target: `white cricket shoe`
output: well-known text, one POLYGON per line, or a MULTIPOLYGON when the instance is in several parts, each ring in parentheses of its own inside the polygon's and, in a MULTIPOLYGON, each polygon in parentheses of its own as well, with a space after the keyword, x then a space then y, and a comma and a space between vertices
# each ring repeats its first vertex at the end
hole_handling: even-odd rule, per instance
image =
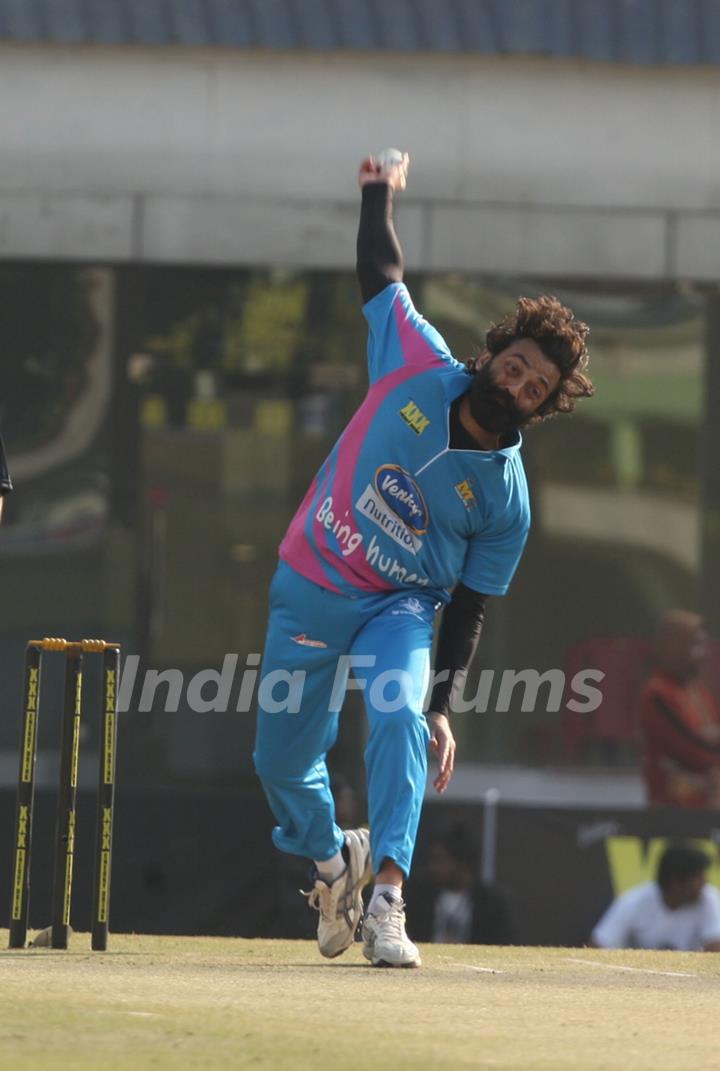
POLYGON ((363 954, 374 967, 391 967, 412 968, 421 966, 421 958, 417 946, 408 938, 405 927, 404 901, 384 895, 379 898, 372 912, 365 915, 362 928, 363 946, 363 954))
POLYGON ((330 886, 317 877, 311 892, 302 894, 308 897, 309 906, 319 911, 318 942, 320 953, 327 958, 335 958, 344 952, 353 942, 362 919, 363 909, 362 890, 372 878, 369 835, 366 829, 344 831, 346 853, 348 857, 346 870, 330 886))

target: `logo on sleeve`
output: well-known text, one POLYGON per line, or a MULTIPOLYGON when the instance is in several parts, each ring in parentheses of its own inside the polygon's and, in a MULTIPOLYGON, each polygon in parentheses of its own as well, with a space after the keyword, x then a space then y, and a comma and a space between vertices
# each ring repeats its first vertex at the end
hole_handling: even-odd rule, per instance
POLYGON ((402 418, 416 435, 421 435, 431 422, 411 399, 399 412, 402 418))
POLYGON ((453 486, 456 492, 467 509, 471 509, 477 505, 476 499, 472 489, 470 479, 467 479, 453 486))

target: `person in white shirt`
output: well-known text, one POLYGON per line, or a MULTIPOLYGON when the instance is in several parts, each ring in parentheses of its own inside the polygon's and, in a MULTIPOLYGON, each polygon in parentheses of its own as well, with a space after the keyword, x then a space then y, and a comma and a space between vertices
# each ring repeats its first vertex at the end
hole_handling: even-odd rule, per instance
POLYGON ((629 889, 613 902, 592 931, 591 944, 599 948, 627 948, 720 951, 720 891, 706 882, 706 872, 711 862, 706 854, 694 848, 681 845, 669 846, 660 859, 656 881, 647 882, 629 889))

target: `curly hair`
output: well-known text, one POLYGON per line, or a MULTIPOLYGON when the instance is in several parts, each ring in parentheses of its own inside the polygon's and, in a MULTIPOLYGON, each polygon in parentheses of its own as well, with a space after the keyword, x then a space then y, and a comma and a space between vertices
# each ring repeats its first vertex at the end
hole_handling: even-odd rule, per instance
MULTIPOLYGON (((527 338, 535 341, 545 357, 553 362, 559 369, 560 381, 557 387, 540 406, 529 423, 535 423, 559 413, 568 413, 574 410, 577 399, 592 396, 595 390, 587 373, 589 359, 585 341, 589 331, 588 325, 577 319, 571 310, 563 305, 554 296, 542 296, 536 299, 522 297, 518 300, 515 311, 507 315, 498 323, 491 326, 486 335, 486 349, 493 358, 518 339, 527 338)), ((468 372, 475 372, 480 353, 467 362, 468 372)))

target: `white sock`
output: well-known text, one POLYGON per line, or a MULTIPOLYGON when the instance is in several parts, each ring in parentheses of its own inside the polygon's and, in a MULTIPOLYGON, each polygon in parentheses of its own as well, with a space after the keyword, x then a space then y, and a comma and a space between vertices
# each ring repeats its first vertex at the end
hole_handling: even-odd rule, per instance
POLYGON ((339 851, 329 859, 322 861, 313 860, 317 869, 319 878, 327 884, 330 885, 339 877, 344 873, 347 865, 341 851, 339 851))
POLYGON ((391 884, 377 883, 374 885, 373 892, 367 910, 368 914, 373 913, 377 902, 381 897, 385 896, 390 899, 397 900, 401 900, 401 887, 391 884))

